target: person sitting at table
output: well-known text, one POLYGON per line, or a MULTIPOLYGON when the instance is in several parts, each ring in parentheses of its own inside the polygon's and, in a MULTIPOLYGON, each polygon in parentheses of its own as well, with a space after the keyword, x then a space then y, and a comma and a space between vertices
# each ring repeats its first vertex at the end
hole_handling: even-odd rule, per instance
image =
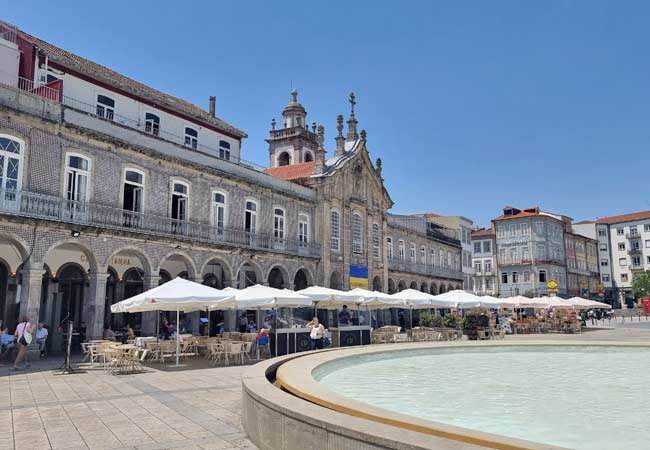
POLYGON ((130 323, 128 324, 127 325, 127 340, 134 340, 136 336, 135 337, 135 332, 130 323))
POLYGON ((348 326, 350 325, 351 317, 350 313, 348 309, 347 305, 343 305, 342 309, 339 313, 338 316, 338 320, 339 326, 348 326))
POLYGON ((109 324, 105 324, 103 334, 103 339, 110 341, 116 341, 116 338, 114 333, 109 324))
POLYGON ((36 341, 39 347, 40 355, 43 356, 45 352, 45 344, 49 333, 47 327, 43 323, 39 323, 36 333, 36 341))
POLYGON ((314 317, 306 326, 310 331, 311 349, 323 349, 323 338, 326 331, 325 327, 320 323, 318 317, 314 317))

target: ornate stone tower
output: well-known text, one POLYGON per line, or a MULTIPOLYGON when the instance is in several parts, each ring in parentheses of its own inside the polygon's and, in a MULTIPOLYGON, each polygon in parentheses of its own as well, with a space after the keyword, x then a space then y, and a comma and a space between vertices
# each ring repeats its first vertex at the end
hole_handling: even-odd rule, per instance
POLYGON ((318 148, 318 137, 316 133, 316 123, 313 124, 313 129, 311 132, 306 122, 307 114, 305 108, 297 101, 298 92, 294 88, 291 93, 291 100, 284 109, 282 114, 283 118, 283 128, 276 130, 276 119, 272 120, 271 124, 270 137, 266 140, 269 144, 269 167, 273 168, 276 167, 307 162, 314 161, 316 151, 318 148))

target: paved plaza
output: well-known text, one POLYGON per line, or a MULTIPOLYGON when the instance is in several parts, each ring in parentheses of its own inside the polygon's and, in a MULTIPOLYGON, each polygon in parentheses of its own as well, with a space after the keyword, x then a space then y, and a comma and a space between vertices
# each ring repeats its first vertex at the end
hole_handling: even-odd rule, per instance
MULTIPOLYGON (((179 370, 151 368, 144 374, 113 376, 96 369, 73 375, 58 375, 52 370, 62 362, 58 359, 50 358, 35 363, 29 371, 12 372, 9 364, 0 368, 0 450, 36 450, 57 449, 80 450, 154 450, 175 448, 196 450, 237 449, 253 449, 257 448, 246 438, 241 425, 241 387, 240 378, 246 366, 207 368, 190 368, 179 370)), ((579 335, 541 335, 509 336, 505 339, 548 339, 622 341, 650 340, 650 321, 641 321, 605 324, 610 328, 590 329, 579 335)))

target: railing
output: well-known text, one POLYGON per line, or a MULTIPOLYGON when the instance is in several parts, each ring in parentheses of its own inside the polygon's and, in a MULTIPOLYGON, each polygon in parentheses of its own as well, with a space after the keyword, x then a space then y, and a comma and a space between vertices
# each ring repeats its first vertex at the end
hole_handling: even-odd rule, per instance
POLYGON ((301 127, 290 127, 292 128, 287 128, 275 130, 271 130, 270 134, 272 139, 300 136, 304 137, 315 142, 317 141, 317 135, 305 128, 301 127))
POLYGON ((4 22, 0 22, 0 38, 13 43, 17 43, 17 28, 14 26, 4 22))
POLYGON ((441 277, 459 279, 463 279, 463 275, 462 271, 456 270, 451 268, 428 265, 418 263, 414 263, 410 261, 401 261, 398 259, 388 259, 388 266, 389 270, 412 273, 441 277))
POLYGON ((633 271, 644 271, 645 269, 644 265, 642 264, 633 264, 630 266, 630 270, 633 271))
POLYGON ((139 233, 153 234, 236 247, 244 247, 275 251, 311 257, 320 257, 320 245, 316 243, 307 243, 302 241, 276 238, 269 234, 251 233, 244 230, 212 226, 201 222, 185 221, 144 213, 140 213, 96 204, 73 201, 62 198, 22 191, 0 190, 0 213, 58 221, 86 226, 96 226, 102 228, 110 228, 139 233))
POLYGON ((566 265, 565 261, 560 260, 548 259, 544 259, 538 258, 534 260, 529 259, 511 258, 505 257, 507 258, 498 258, 498 265, 530 265, 532 264, 541 265, 545 264, 565 266, 566 265))
POLYGON ((641 233, 637 232, 633 232, 631 233, 627 233, 626 235, 626 239, 640 239, 641 237, 641 233))
POLYGON ((642 249, 640 248, 632 248, 628 250, 628 254, 633 255, 641 255, 642 253, 642 249))
POLYGON ((265 167, 236 156, 221 154, 220 150, 199 143, 194 145, 187 145, 184 137, 179 136, 165 131, 162 126, 154 127, 148 124, 143 120, 138 120, 117 114, 113 111, 107 114, 107 112, 99 113, 96 105, 92 105, 67 96, 63 96, 63 104, 68 107, 105 120, 111 121, 146 134, 154 138, 158 138, 186 148, 204 153, 216 158, 225 160, 251 168, 258 171, 266 171, 265 167))
POLYGON ((23 91, 37 95, 51 101, 58 103, 61 101, 62 96, 61 81, 59 80, 47 84, 37 85, 33 81, 16 75, 8 74, 5 72, 0 72, 0 83, 9 86, 13 88, 17 88, 23 91), (13 80, 14 85, 7 81, 8 80, 13 80))

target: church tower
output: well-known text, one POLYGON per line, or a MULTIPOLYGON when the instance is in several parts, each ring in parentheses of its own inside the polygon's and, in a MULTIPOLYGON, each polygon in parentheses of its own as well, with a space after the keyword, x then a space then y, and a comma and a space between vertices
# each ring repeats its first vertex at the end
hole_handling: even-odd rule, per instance
POLYGON ((291 100, 284 109, 282 114, 283 118, 283 128, 276 129, 277 122, 274 118, 271 123, 272 127, 270 131, 270 137, 266 140, 269 144, 269 167, 273 168, 282 166, 314 161, 315 155, 318 148, 318 136, 316 132, 316 124, 314 123, 310 132, 306 119, 307 114, 305 108, 297 101, 298 93, 294 88, 291 92, 291 100))

